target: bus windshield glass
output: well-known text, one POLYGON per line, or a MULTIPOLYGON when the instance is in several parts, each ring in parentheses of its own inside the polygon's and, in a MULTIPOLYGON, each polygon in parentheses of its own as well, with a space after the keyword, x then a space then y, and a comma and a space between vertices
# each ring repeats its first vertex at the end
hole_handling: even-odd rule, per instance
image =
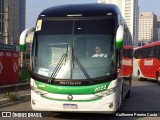
POLYGON ((115 50, 114 46, 115 26, 115 18, 110 18, 104 19, 80 19, 59 20, 61 19, 56 20, 50 19, 42 20, 40 25, 38 29, 36 30, 34 38, 33 47, 33 52, 32 56, 33 60, 33 72, 40 75, 47 77, 52 77, 56 79, 69 79, 67 80, 75 79, 79 79, 83 80, 91 78, 96 78, 101 77, 108 76, 116 72, 115 67, 116 67, 115 62, 115 50))

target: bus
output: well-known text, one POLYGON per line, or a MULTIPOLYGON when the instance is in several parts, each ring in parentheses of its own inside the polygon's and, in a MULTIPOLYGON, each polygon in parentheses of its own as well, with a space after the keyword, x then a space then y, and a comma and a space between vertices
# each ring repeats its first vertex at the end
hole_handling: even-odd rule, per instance
MULTIPOLYGON (((131 80, 132 79, 133 67, 133 47, 130 45, 126 46, 123 46, 123 54, 121 66, 121 74, 120 72, 121 76, 122 77, 124 78, 122 79, 127 79, 131 80)), ((132 40, 130 39, 132 38, 128 39, 128 40, 132 40)))
POLYGON ((137 67, 137 72, 138 80, 149 79, 156 80, 160 85, 160 61, 159 63, 160 55, 160 41, 155 41, 157 42, 153 42, 143 46, 139 47, 134 50, 134 55, 135 63, 137 67))
POLYGON ((124 98, 130 96, 131 81, 132 69, 132 58, 130 58, 130 51, 132 51, 132 40, 130 32, 127 27, 119 9, 116 5, 92 3, 88 4, 70 4, 51 7, 42 11, 38 17, 35 28, 29 28, 23 31, 20 36, 20 50, 23 52, 26 48, 26 37, 29 33, 34 32, 34 36, 32 46, 32 65, 31 69, 32 71, 30 83, 31 87, 31 105, 33 110, 43 111, 76 112, 105 113, 114 113, 119 109, 124 98), (92 57, 95 53, 98 46, 106 57, 92 57), (127 69, 131 69, 127 75, 122 68, 127 69))

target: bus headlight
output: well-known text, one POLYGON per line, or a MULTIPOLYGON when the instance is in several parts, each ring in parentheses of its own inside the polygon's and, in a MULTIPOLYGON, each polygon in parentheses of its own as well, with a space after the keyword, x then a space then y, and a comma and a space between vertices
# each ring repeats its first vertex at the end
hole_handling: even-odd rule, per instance
POLYGON ((116 89, 116 87, 112 87, 114 88, 111 88, 101 92, 95 93, 96 96, 102 97, 110 95, 114 93, 115 93, 116 89))
POLYGON ((30 87, 32 91, 39 95, 43 95, 48 93, 42 90, 38 89, 34 79, 31 78, 31 80, 30 87))
POLYGON ((46 92, 41 90, 36 88, 37 87, 31 86, 30 86, 32 91, 39 95, 44 95, 48 93, 46 92))

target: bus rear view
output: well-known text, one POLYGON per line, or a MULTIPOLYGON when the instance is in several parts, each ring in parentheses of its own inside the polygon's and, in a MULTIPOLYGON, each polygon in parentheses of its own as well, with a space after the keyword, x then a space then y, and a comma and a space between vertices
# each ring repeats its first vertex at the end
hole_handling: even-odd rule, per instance
MULTIPOLYGON (((123 34, 123 28, 118 27, 124 25, 119 9, 115 5, 95 4, 78 4, 76 5, 65 5, 49 8, 41 12, 38 18, 35 29, 29 29, 25 34, 34 31, 34 38, 32 46, 32 67, 31 90, 31 104, 33 109, 43 111, 86 112, 96 112, 113 113, 119 108, 124 97, 130 89, 130 85, 126 90, 128 90, 122 94, 124 81, 118 74, 117 70, 120 66, 120 57, 119 53, 123 46, 123 37, 117 40, 116 36, 124 36, 116 34, 123 34), (119 32, 116 31, 120 28, 119 32)), ((24 48, 23 44, 21 44, 22 51, 24 48)), ((25 43, 22 39, 20 42, 25 43)))

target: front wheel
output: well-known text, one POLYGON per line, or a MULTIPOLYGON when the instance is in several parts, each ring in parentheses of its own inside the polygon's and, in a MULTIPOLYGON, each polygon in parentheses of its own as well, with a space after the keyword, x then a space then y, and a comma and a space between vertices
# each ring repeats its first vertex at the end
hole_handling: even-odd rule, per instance
POLYGON ((129 91, 127 93, 126 98, 130 98, 131 85, 132 80, 131 82, 132 78, 133 77, 130 77, 129 84, 129 91))
POLYGON ((160 84, 160 76, 158 71, 156 74, 156 80, 158 84, 159 86, 160 84))
POLYGON ((140 81, 143 79, 140 77, 140 71, 138 70, 137 74, 139 82, 140 81))
POLYGON ((123 86, 122 84, 122 89, 121 89, 119 97, 118 110, 118 112, 121 108, 123 100, 123 86))

